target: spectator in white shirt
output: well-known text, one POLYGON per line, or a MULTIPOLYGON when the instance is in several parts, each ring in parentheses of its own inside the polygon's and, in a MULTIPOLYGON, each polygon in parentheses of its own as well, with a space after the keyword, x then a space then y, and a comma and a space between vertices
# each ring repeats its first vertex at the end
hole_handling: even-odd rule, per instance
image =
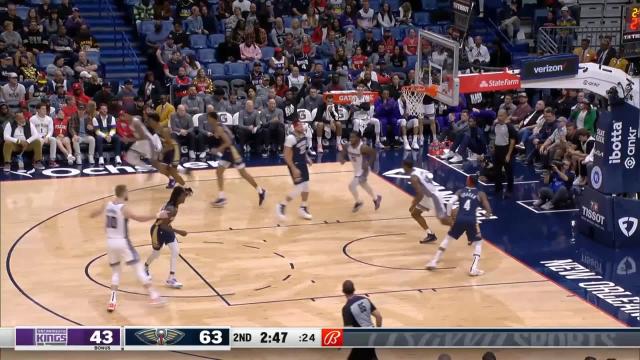
POLYGON ((16 112, 19 110, 21 101, 25 100, 26 89, 23 84, 18 83, 18 75, 12 71, 11 73, 7 74, 9 81, 8 83, 2 86, 0 95, 2 99, 8 106, 12 111, 16 112))
POLYGON ((42 146, 49 145, 49 167, 59 167, 56 162, 57 142, 53 134, 54 127, 52 118, 48 114, 47 105, 42 103, 38 105, 36 114, 29 119, 29 122, 34 125, 40 135, 40 139, 42 146))
POLYGON ((301 75, 298 67, 293 67, 291 74, 287 76, 288 87, 290 88, 295 87, 299 89, 301 89, 303 84, 305 83, 305 76, 301 75))
POLYGON ((244 15, 245 11, 247 14, 250 10, 251 2, 248 0, 234 0, 232 4, 232 8, 236 8, 236 7, 240 8, 241 11, 244 15))
POLYGON ((375 21, 374 17, 375 13, 373 9, 370 8, 368 0, 362 0, 362 9, 359 10, 357 14, 358 20, 357 18, 358 27, 364 30, 370 29, 375 26, 375 21))
MULTIPOLYGON (((25 151, 34 151, 34 168, 41 170, 45 168, 42 164, 42 148, 39 133, 33 123, 27 122, 22 113, 16 113, 14 121, 7 122, 4 129, 4 143, 3 147, 4 163, 3 171, 10 172, 11 159, 13 152, 21 153, 25 151)), ((22 165, 20 161, 18 165, 22 165)))
POLYGON ((380 30, 384 31, 384 30, 395 26, 395 18, 390 8, 390 5, 386 2, 384 2, 381 7, 380 11, 377 15, 377 20, 378 24, 382 29, 380 30))
POLYGON ((482 37, 476 36, 474 39, 474 46, 470 47, 468 54, 469 62, 472 64, 481 65, 485 65, 489 63, 490 59, 490 55, 488 50, 486 46, 482 44, 482 37))

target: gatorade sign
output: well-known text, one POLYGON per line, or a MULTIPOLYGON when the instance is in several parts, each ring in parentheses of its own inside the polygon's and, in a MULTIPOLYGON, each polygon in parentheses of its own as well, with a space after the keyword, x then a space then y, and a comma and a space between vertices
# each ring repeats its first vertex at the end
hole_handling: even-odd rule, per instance
POLYGON ((544 57, 521 62, 520 80, 535 80, 562 77, 567 77, 574 76, 578 73, 579 63, 579 58, 575 55, 565 55, 561 56, 544 57))

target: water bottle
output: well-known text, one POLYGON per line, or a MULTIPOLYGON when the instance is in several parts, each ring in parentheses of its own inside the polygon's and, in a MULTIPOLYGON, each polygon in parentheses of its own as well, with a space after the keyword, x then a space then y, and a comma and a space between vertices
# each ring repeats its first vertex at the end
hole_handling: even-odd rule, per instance
POLYGON ((24 163, 23 156, 24 155, 20 154, 16 156, 18 164, 18 169, 20 170, 24 170, 24 163))

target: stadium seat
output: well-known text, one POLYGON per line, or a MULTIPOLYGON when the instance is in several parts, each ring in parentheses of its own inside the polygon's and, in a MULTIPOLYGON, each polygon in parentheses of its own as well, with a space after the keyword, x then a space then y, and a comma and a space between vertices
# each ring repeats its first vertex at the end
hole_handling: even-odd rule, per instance
POLYGON ((379 29, 375 29, 373 32, 373 37, 375 41, 380 42, 382 39, 382 33, 379 29))
POLYGON ((138 25, 138 32, 141 34, 146 34, 150 33, 154 31, 154 25, 155 21, 151 20, 144 20, 146 21, 141 21, 138 25))
POLYGON ((414 23, 419 26, 425 26, 430 25, 430 20, 429 13, 425 12, 415 12, 414 15, 414 23))
POLYGON ((354 30, 354 38, 357 42, 361 41, 364 37, 364 34, 362 30, 358 28, 354 30))
POLYGON ((202 49, 207 47, 207 37, 204 35, 196 34, 192 34, 194 35, 190 35, 189 40, 190 44, 190 48, 195 49, 202 49))
POLYGON ((243 92, 246 85, 246 81, 242 79, 234 79, 230 81, 231 90, 232 89, 236 91, 243 90, 243 92))
POLYGON ((286 27, 284 28, 289 28, 291 27, 292 17, 288 16, 282 16, 284 26, 286 27))
POLYGON ((231 126, 233 125, 233 115, 227 112, 218 112, 219 122, 224 125, 231 126))
POLYGON ((208 69, 210 75, 216 77, 224 77, 225 75, 225 66, 224 64, 216 63, 212 63, 207 65, 207 69, 208 69))
POLYGON ((400 5, 400 1, 398 0, 388 0, 387 2, 390 6, 391 10, 394 11, 398 9, 399 9, 400 5))
POLYGON ((100 52, 96 51, 87 51, 86 54, 88 59, 93 62, 99 65, 100 63, 100 52))
POLYGON ((417 56, 413 55, 409 55, 411 56, 407 56, 407 68, 410 70, 415 68, 415 65, 417 61, 417 56))
POLYGON ((422 9, 423 11, 434 10, 438 8, 437 1, 435 0, 421 0, 422 5, 422 9))
POLYGON ((391 28, 391 32, 393 37, 398 41, 402 41, 404 39, 406 31, 407 26, 403 26, 399 27, 395 27, 391 28))
POLYGON ((56 54, 48 53, 39 53, 37 57, 37 66, 40 68, 44 68, 50 64, 52 64, 56 56, 56 54))
POLYGON ((271 47, 266 47, 262 48, 262 60, 263 60, 268 62, 274 55, 275 48, 271 47))
MULTIPOLYGON (((16 14, 19 18, 24 19, 26 19, 28 12, 30 8, 26 6, 16 6, 16 14)), ((15 29, 13 30, 20 31, 21 31, 21 29, 15 29)))
POLYGON ((228 82, 224 80, 214 80, 215 89, 216 88, 220 88, 224 90, 225 92, 225 94, 229 94, 230 87, 228 82))
POLYGON ((246 63, 240 62, 236 62, 238 63, 230 63, 225 65, 227 70, 226 73, 227 75, 244 77, 248 75, 248 72, 246 63))
POLYGON ((369 7, 374 10, 377 15, 379 9, 380 9, 381 4, 380 0, 369 0, 369 7))
POLYGON ((184 48, 182 49, 181 50, 181 54, 183 57, 187 57, 189 55, 197 55, 195 51, 189 48, 184 48))
POLYGON ((204 64, 208 64, 211 63, 216 62, 215 53, 215 49, 205 48, 203 49, 199 49, 197 52, 197 57, 200 62, 204 64))
POLYGON ((208 46, 212 48, 216 48, 220 43, 224 42, 225 38, 224 34, 212 34, 208 36, 208 46))

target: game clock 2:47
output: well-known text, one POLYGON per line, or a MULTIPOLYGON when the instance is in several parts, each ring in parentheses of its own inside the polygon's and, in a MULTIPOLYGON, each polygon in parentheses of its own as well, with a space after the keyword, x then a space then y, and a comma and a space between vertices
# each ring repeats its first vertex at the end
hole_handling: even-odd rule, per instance
POLYGON ((285 329, 279 328, 232 328, 232 347, 251 347, 294 348, 320 347, 320 329, 312 328, 289 328, 285 329))

